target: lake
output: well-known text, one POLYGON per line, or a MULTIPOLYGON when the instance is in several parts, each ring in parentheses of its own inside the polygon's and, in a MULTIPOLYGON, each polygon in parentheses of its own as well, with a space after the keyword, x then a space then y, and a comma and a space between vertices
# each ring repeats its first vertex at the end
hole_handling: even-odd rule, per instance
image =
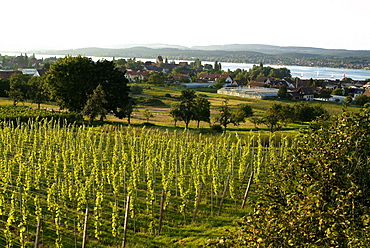
MULTIPOLYGON (((264 65, 266 66, 270 66, 274 68, 279 68, 286 67, 291 71, 292 77, 298 77, 302 79, 327 79, 334 80, 338 79, 341 80, 344 76, 350 78, 354 80, 361 80, 370 79, 370 70, 365 70, 330 68, 315 67, 295 66, 273 65, 264 65)), ((238 63, 233 63, 221 62, 222 69, 226 71, 229 69, 233 71, 239 68, 241 69, 248 70, 253 67, 254 64, 238 63)), ((35 57, 38 58, 58 57, 63 57, 66 55, 46 55, 36 54, 35 57)), ((114 57, 105 57, 89 56, 95 61, 102 59, 112 60, 114 57)), ((151 61, 155 62, 156 59, 150 58, 136 58, 136 60, 147 61, 151 61)), ((19 56, 19 53, 1 53, 2 55, 19 56)), ((209 64, 213 65, 215 62, 206 61, 202 61, 202 64, 209 64)), ((175 60, 176 64, 181 61, 190 63, 194 61, 180 60, 175 60)), ((123 57, 115 57, 116 60, 121 58, 128 59, 123 57)))
MULTIPOLYGON (((286 67, 291 71, 292 77, 298 77, 304 79, 311 79, 309 78, 318 79, 328 79, 335 80, 337 79, 342 80, 343 76, 351 78, 354 80, 361 80, 370 79, 370 70, 366 70, 335 68, 310 67, 300 66, 294 66, 272 65, 264 65, 266 66, 270 66, 274 68, 279 68, 286 67)), ((233 71, 238 68, 247 70, 253 67, 253 64, 235 63, 222 63, 221 61, 223 71, 229 69, 233 71)))

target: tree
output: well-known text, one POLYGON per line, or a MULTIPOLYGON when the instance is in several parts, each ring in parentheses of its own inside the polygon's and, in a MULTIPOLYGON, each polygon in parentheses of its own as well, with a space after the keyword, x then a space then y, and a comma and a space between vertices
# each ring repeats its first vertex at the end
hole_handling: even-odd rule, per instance
POLYGON ((143 93, 143 89, 140 85, 136 84, 132 84, 134 85, 131 85, 130 90, 132 94, 141 94, 143 93))
POLYGON ((247 214, 239 231, 223 239, 225 247, 238 247, 242 246, 251 247, 367 247, 370 242, 370 224, 369 220, 370 212, 370 163, 369 159, 370 141, 370 113, 367 109, 359 113, 350 113, 346 112, 339 116, 335 117, 331 123, 323 123, 319 122, 308 131, 301 135, 294 145, 294 149, 290 149, 285 157, 279 158, 266 165, 266 175, 262 175, 264 184, 256 188, 256 198, 252 198, 253 213, 247 214))
POLYGON ((325 99, 329 99, 331 96, 332 90, 328 89, 329 88, 325 88, 321 90, 319 94, 320 97, 325 99))
POLYGON ((193 69, 197 70, 201 70, 202 69, 202 65, 200 60, 198 59, 197 59, 192 63, 191 64, 193 68, 193 69))
POLYGON ((134 110, 134 106, 137 104, 134 98, 129 98, 129 100, 127 104, 122 108, 120 108, 118 114, 117 112, 117 117, 121 119, 125 117, 127 117, 127 121, 130 126, 131 120, 131 116, 134 110))
POLYGON ((270 132, 273 132, 279 129, 280 129, 281 125, 279 122, 281 121, 281 115, 282 105, 277 103, 274 103, 270 105, 266 112, 265 116, 263 117, 263 121, 268 128, 269 128, 270 132))
POLYGON ((170 111, 170 115, 173 119, 174 121, 174 125, 176 128, 176 125, 177 121, 181 121, 181 114, 178 106, 172 106, 170 111))
POLYGON ((127 69, 130 69, 134 71, 140 71, 138 70, 142 71, 144 67, 144 63, 141 61, 136 61, 136 58, 131 58, 126 61, 126 65, 125 65, 127 69))
POLYGON ((28 82, 32 76, 25 74, 16 74, 12 76, 11 76, 9 80, 9 91, 7 91, 9 98, 13 100, 13 105, 16 106, 18 102, 22 102, 26 99, 26 95, 29 90, 28 82))
POLYGON ((86 104, 87 100, 87 96, 92 94, 97 85, 94 86, 92 75, 94 74, 94 62, 90 58, 79 56, 75 57, 67 56, 64 58, 59 60, 54 64, 50 65, 50 69, 47 75, 47 82, 51 95, 57 102, 61 109, 66 109, 75 112, 81 112, 86 104))
POLYGON ((263 118, 259 117, 252 117, 249 119, 251 123, 253 123, 256 129, 258 129, 258 128, 257 126, 263 123, 263 118))
POLYGON ((32 101, 38 105, 38 109, 40 109, 40 104, 48 100, 49 99, 46 88, 44 80, 44 77, 33 77, 28 81, 30 89, 29 90, 27 93, 27 95, 32 101))
POLYGON ((367 96, 363 94, 358 96, 355 99, 356 105, 363 106, 367 103, 370 102, 370 97, 367 96))
POLYGON ((353 81, 353 79, 348 77, 343 77, 341 81, 353 81))
POLYGON ((222 103, 221 107, 220 108, 220 112, 219 116, 216 117, 216 121, 222 126, 224 127, 224 131, 226 132, 227 126, 228 124, 232 123, 235 125, 233 113, 232 113, 230 108, 228 105, 228 99, 225 99, 222 103))
POLYGON ((226 83, 226 79, 224 78, 217 78, 215 85, 215 88, 218 89, 222 88, 226 83))
POLYGON ((101 85, 98 85, 96 89, 94 90, 92 95, 90 95, 84 108, 82 112, 85 115, 89 117, 90 123, 92 125, 95 118, 100 115, 101 116, 101 120, 105 118, 107 112, 105 108, 104 107, 104 103, 106 103, 105 94, 101 85))
POLYGON ((343 94, 343 90, 340 88, 335 88, 332 92, 333 95, 337 95, 342 96, 343 94))
POLYGON ((233 116, 235 124, 236 123, 245 122, 245 119, 249 117, 253 116, 253 111, 250 105, 246 104, 242 104, 237 107, 236 111, 233 116))
POLYGON ((90 94, 91 96, 99 84, 100 84, 105 94, 107 101, 103 104, 107 112, 113 112, 116 117, 121 118, 125 117, 127 112, 124 111, 130 103, 128 81, 122 72, 117 70, 113 61, 101 60, 95 62, 90 58, 79 56, 74 57, 70 56, 58 60, 51 67, 47 75, 47 84, 51 94, 61 108, 76 112, 82 112, 90 94))
POLYGON ((152 117, 154 117, 152 113, 147 109, 145 109, 143 113, 143 116, 146 118, 146 122, 149 122, 149 119, 152 117))
POLYGON ((147 83, 150 84, 164 84, 164 77, 162 73, 160 73, 150 72, 148 78, 147 83))
POLYGON ((8 97, 8 94, 7 93, 10 89, 10 85, 9 80, 6 80, 2 78, 0 78, 0 97, 8 97))
POLYGON ((221 67, 219 63, 217 62, 219 61, 215 61, 214 64, 213 68, 215 72, 216 71, 220 71, 221 69, 221 67))
POLYGON ((225 132, 226 132, 227 126, 227 125, 233 123, 236 127, 241 122, 245 122, 245 119, 253 115, 253 111, 251 107, 249 105, 245 104, 240 105, 235 109, 237 110, 232 111, 228 105, 228 99, 225 99, 222 103, 221 107, 220 108, 220 113, 216 118, 216 122, 223 126, 225 132))
POLYGON ((95 63, 94 69, 92 72, 95 80, 93 80, 95 89, 99 84, 101 84, 105 94, 107 100, 104 106, 108 113, 111 112, 118 118, 130 117, 129 115, 132 113, 135 103, 134 99, 129 96, 130 89, 128 85, 128 80, 125 76, 125 73, 116 69, 113 61, 100 60, 95 63))
POLYGON ((278 97, 282 99, 286 99, 288 97, 287 90, 288 90, 287 85, 283 84, 284 85, 281 85, 278 91, 278 97))
POLYGON ((269 74, 266 76, 273 78, 281 79, 285 78, 289 78, 291 77, 291 73, 290 70, 284 67, 285 68, 271 68, 269 74))
POLYGON ((344 101, 346 104, 351 104, 353 100, 354 99, 350 96, 347 96, 344 101))
POLYGON ((180 98, 181 102, 179 106, 180 116, 179 116, 181 120, 185 122, 185 126, 187 129, 190 122, 190 121, 194 119, 196 110, 195 108, 196 104, 196 102, 195 97, 196 99, 195 91, 190 89, 188 89, 181 91, 181 95, 180 98))
POLYGON ((325 118, 328 116, 328 112, 320 105, 311 105, 307 103, 298 103, 293 106, 293 111, 292 109, 293 115, 293 120, 297 122, 303 123, 304 122, 310 122, 314 120, 319 117, 321 117, 325 118))
POLYGON ((202 97, 198 97, 196 98, 195 107, 195 111, 194 120, 198 121, 197 122, 197 128, 199 128, 199 125, 201 121, 203 121, 209 123, 210 123, 210 103, 206 98, 202 97))

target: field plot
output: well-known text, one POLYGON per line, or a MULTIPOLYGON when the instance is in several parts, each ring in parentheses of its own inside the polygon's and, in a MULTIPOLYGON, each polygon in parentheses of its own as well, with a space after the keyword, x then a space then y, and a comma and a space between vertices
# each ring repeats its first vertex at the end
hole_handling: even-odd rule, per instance
POLYGON ((192 246, 205 244, 206 240, 223 234, 225 227, 237 225, 233 222, 249 211, 248 202, 244 208, 241 207, 250 176, 254 175, 254 181, 258 182, 264 161, 276 162, 289 148, 288 138, 271 135, 267 136, 260 133, 217 135, 194 134, 188 131, 160 131, 156 129, 106 126, 95 128, 62 124, 54 121, 30 122, 16 125, 1 122, 0 137, 0 228, 0 247, 33 247, 36 239, 39 247, 81 247, 85 236, 87 247, 121 247, 123 237, 126 202, 127 196, 130 196, 127 230, 127 247, 136 247, 192 246))

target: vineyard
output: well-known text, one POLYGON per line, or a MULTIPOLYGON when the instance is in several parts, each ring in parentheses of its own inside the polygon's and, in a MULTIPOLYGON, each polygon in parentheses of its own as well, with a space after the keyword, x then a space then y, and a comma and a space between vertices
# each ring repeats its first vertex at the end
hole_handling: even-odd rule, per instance
MULTIPOLYGON (((260 179, 259 177, 265 161, 273 163, 283 156, 291 145, 288 138, 272 134, 268 136, 258 132, 242 134, 207 135, 197 134, 187 131, 168 131, 146 128, 104 126, 96 128, 66 124, 51 120, 31 121, 24 123, 2 122, 0 133, 0 223, 0 247, 82 247, 120 247, 124 242, 129 247, 142 247, 133 237, 140 235, 155 237, 176 233, 177 227, 209 222, 214 218, 225 216, 242 217, 248 210, 248 190, 253 180, 250 195, 260 179)), ((172 237, 174 246, 183 238, 179 232, 177 237, 172 237)))

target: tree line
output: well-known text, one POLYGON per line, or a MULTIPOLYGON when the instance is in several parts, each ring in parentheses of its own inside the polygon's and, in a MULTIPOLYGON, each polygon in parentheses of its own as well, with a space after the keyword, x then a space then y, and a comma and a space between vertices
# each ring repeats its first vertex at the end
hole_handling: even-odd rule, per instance
MULTIPOLYGON (((247 121, 247 119, 257 127, 262 124, 267 126, 271 132, 278 130, 290 123, 298 123, 302 124, 306 122, 311 122, 319 118, 324 119, 324 120, 329 118, 329 113, 320 105, 313 105, 306 102, 301 102, 293 104, 288 104, 274 103, 270 104, 264 115, 261 117, 255 117, 254 112, 251 106, 247 104, 241 104, 233 108, 228 104, 228 99, 225 98, 214 117, 214 122, 211 128, 213 128, 217 131, 222 131, 222 129, 217 127, 218 124, 226 132, 228 124, 233 124, 236 126, 247 121)), ((171 107, 170 114, 174 120, 176 126, 177 121, 184 121, 186 129, 192 120, 197 121, 198 129, 200 121, 203 121, 211 124, 210 113, 210 108, 211 104, 206 98, 196 95, 194 90, 186 89, 181 92, 180 103, 171 107)))
POLYGON ((112 61, 102 60, 95 62, 90 58, 79 56, 74 57, 70 56, 65 57, 50 65, 50 70, 43 77, 35 77, 25 74, 13 75, 8 81, 0 79, 2 93, 12 99, 14 106, 25 100, 30 100, 35 103, 37 103, 39 108, 41 103, 48 101, 55 101, 61 109, 63 109, 80 114, 89 116, 91 121, 100 115, 102 120, 109 112, 119 118, 129 117, 133 110, 133 100, 130 96, 128 82, 123 72, 118 70, 112 61))

